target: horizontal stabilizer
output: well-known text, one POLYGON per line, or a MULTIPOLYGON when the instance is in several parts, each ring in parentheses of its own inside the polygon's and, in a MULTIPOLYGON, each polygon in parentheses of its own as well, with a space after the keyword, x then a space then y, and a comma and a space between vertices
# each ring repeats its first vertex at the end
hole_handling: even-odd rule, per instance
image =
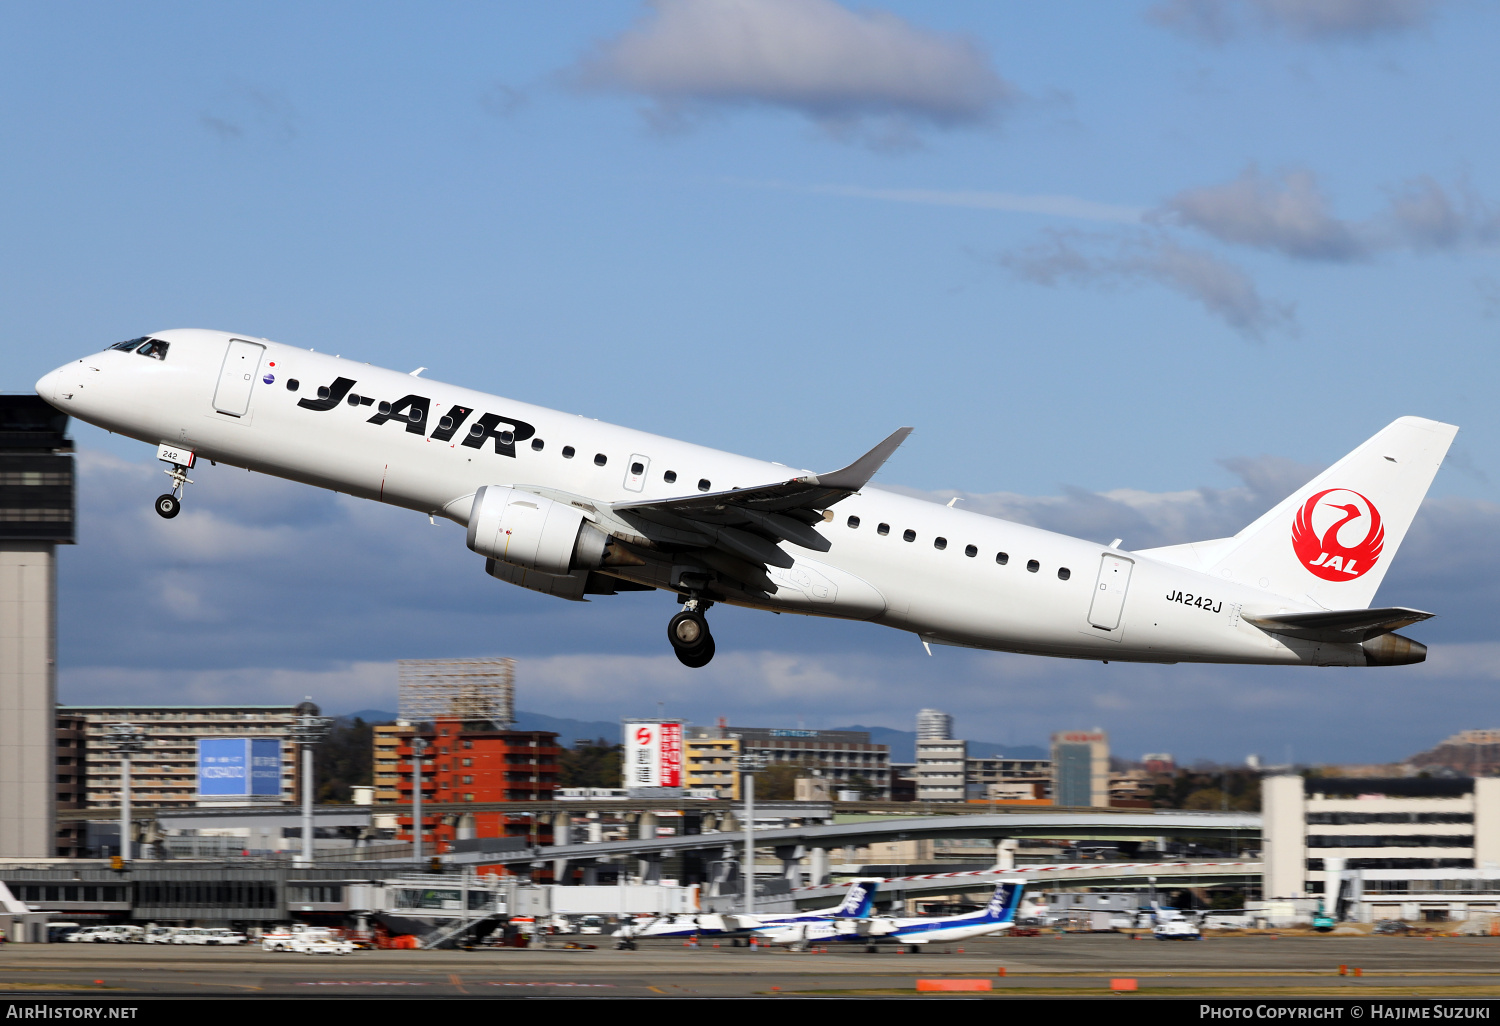
POLYGON ((1435 614, 1402 607, 1323 611, 1262 616, 1242 615, 1244 620, 1267 632, 1318 642, 1356 644, 1430 618, 1435 614))

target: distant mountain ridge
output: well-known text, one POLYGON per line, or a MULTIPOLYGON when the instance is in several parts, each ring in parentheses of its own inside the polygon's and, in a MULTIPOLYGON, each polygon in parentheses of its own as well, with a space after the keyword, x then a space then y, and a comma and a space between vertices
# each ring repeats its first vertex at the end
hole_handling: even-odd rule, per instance
MULTIPOLYGON (((620 742, 620 723, 616 721, 585 721, 517 710, 515 729, 551 731, 557 733, 564 746, 571 747, 576 740, 603 738, 612 745, 620 742)), ((910 763, 915 761, 916 732, 876 726, 856 725, 824 729, 863 731, 870 733, 872 743, 889 745, 891 762, 910 763)), ((969 740, 968 752, 971 757, 998 757, 1028 759, 1048 758, 1048 753, 1044 748, 1033 745, 1004 745, 993 742, 969 740)), ((398 714, 386 710, 366 709, 343 714, 339 718, 352 721, 356 716, 368 723, 393 722, 398 714)))

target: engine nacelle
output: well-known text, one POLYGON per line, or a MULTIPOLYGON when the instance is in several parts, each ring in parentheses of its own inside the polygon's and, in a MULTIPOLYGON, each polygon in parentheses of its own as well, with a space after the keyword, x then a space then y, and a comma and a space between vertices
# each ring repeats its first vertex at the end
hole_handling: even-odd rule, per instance
POLYGON ((467 544, 474 551, 487 557, 543 573, 564 576, 579 570, 590 570, 601 566, 609 537, 586 520, 582 512, 570 506, 527 492, 507 487, 481 486, 475 494, 469 517, 467 544))

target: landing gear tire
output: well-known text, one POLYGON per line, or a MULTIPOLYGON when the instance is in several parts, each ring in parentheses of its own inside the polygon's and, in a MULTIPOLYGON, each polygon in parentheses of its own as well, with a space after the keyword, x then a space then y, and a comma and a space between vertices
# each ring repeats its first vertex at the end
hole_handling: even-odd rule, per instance
POLYGON ((171 494, 162 494, 155 501, 155 510, 162 518, 169 519, 176 517, 181 510, 181 501, 171 494))
POLYGON ((680 654, 685 651, 691 652, 702 648, 710 635, 709 628, 705 617, 695 610, 683 610, 673 616, 669 622, 667 630, 669 641, 680 654))
POLYGON ((711 635, 706 635, 704 641, 698 648, 689 650, 676 649, 676 655, 681 663, 690 668, 700 668, 708 664, 712 659, 715 653, 715 644, 711 635))

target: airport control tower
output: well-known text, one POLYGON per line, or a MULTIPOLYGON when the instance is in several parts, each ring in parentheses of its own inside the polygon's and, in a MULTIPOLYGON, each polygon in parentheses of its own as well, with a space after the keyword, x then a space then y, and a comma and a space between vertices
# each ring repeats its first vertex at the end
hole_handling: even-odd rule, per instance
POLYGON ((0 395, 0 858, 52 857, 55 845, 56 592, 56 545, 74 543, 75 496, 72 442, 66 435, 68 417, 34 395, 0 395))

